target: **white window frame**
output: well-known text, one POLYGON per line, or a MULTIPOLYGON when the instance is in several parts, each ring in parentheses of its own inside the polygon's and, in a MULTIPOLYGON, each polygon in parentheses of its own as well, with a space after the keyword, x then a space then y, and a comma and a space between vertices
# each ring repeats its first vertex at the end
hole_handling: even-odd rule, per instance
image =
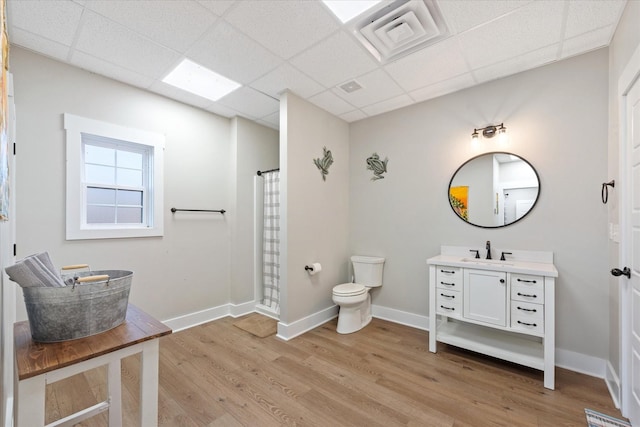
POLYGON ((165 138, 163 134, 116 125, 65 113, 64 118, 64 127, 66 131, 66 240, 148 237, 164 236, 164 220, 163 209, 164 205, 163 176, 165 138), (83 183, 84 169, 82 133, 143 145, 149 148, 152 153, 149 166, 151 183, 149 189, 151 202, 146 202, 144 209, 149 209, 148 224, 143 225, 133 224, 86 224, 86 200, 85 187, 83 183))

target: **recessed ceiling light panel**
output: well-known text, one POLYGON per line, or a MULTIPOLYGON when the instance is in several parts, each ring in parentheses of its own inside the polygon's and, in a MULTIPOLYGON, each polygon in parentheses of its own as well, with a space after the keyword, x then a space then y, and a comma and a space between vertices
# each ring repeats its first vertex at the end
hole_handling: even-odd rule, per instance
POLYGON ((184 59, 178 66, 165 77, 162 81, 173 86, 205 98, 216 101, 228 94, 241 87, 241 84, 227 78, 188 59, 184 59))
POLYGON ((344 23, 352 19, 381 2, 381 0, 323 0, 326 6, 344 23))

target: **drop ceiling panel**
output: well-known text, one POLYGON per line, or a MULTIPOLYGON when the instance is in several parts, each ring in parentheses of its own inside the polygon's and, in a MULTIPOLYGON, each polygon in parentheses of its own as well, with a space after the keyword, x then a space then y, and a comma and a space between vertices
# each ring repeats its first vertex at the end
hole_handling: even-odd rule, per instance
POLYGON ((505 17, 493 21, 489 24, 478 27, 459 35, 460 44, 471 67, 475 69, 512 58, 527 52, 557 43, 561 38, 564 2, 540 0, 526 5, 505 17))
POLYGON ((276 68, 282 61, 276 56, 226 22, 220 20, 212 29, 187 52, 186 56, 196 62, 228 78, 244 84, 248 83, 276 68))
POLYGON ((306 98, 323 91, 324 87, 292 66, 287 63, 283 63, 279 67, 253 82, 250 86, 275 98, 279 98, 280 94, 287 88, 299 96, 306 98))
POLYGON ((333 92, 353 105, 360 108, 370 104, 376 103, 401 95, 404 91, 389 76, 383 69, 378 69, 364 75, 360 76, 355 79, 363 88, 347 93, 338 88, 334 88, 333 92))
POLYGON ((7 7, 8 21, 8 26, 10 33, 14 27, 28 30, 32 33, 62 44, 69 46, 72 44, 76 30, 79 24, 83 10, 81 6, 71 1, 58 1, 54 2, 46 1, 13 1, 8 3, 7 7))
POLYGON ((309 1, 291 0, 289 1, 275 1, 241 2, 224 17, 231 24, 260 43, 283 59, 288 59, 313 45, 338 29, 338 25, 336 21, 323 6, 319 1, 309 1))
POLYGON ((212 12, 218 16, 221 16, 232 6, 238 3, 236 0, 197 0, 198 3, 212 12))
POLYGON ((365 113, 360 110, 353 110, 353 111, 340 115, 340 118, 350 123, 353 122, 363 119, 367 117, 368 117, 365 113))
POLYGON ((335 115, 339 115, 355 110, 354 106, 345 101, 330 91, 326 91, 307 99, 314 104, 327 111, 335 115))
POLYGON ((375 104, 369 105, 361 109, 366 113, 371 116, 394 110, 400 108, 410 105, 414 102, 409 95, 404 94, 375 104))
POLYGON ((154 81, 154 79, 120 67, 114 64, 81 52, 75 51, 72 56, 70 62, 74 65, 78 67, 137 87, 148 88, 154 81))
POLYGON ((562 44, 562 50, 561 57, 564 58, 571 56, 577 55, 591 49, 594 49, 607 46, 610 42, 611 34, 613 34, 613 25, 607 27, 601 28, 598 30, 588 32, 564 41, 562 44))
POLYGON ((201 97, 186 91, 181 90, 173 86, 167 84, 161 81, 156 81, 148 88, 154 92, 172 99, 174 99, 189 105, 195 106, 204 109, 212 104, 211 100, 201 97))
POLYGON ((552 62, 557 58, 559 47, 558 45, 553 45, 540 49, 494 64, 478 69, 473 72, 478 82, 485 82, 530 69, 552 62))
POLYGON ((70 47, 24 30, 15 27, 10 31, 11 37, 11 42, 18 45, 42 54, 65 62, 70 52, 70 47))
POLYGON ((239 89, 222 98, 219 102, 223 105, 236 110, 245 113, 253 118, 261 118, 272 114, 279 111, 279 101, 257 91, 249 87, 244 86, 239 89))
POLYGON ((476 81, 470 73, 465 73, 465 74, 446 80, 421 88, 411 92, 410 93, 411 98, 418 102, 419 102, 445 95, 451 93, 473 86, 478 83, 476 81))
POLYGON ((150 77, 161 78, 171 65, 178 61, 179 55, 175 52, 159 45, 122 26, 111 21, 93 12, 85 11, 85 19, 76 44, 76 49, 121 67, 150 77))
POLYGON ((93 0, 87 3, 87 7, 106 17, 131 29, 165 46, 182 51, 191 46, 216 20, 215 15, 196 2, 190 2, 170 0, 154 3, 154 7, 149 7, 149 3, 144 1, 116 0, 93 0))
POLYGON ((343 31, 339 31, 291 60, 294 66, 328 88, 344 82, 355 76, 360 75, 377 68, 376 62, 350 35, 343 31))
POLYGON ((469 29, 500 17, 531 2, 531 0, 505 0, 501 1, 485 0, 476 0, 472 1, 464 0, 449 0, 438 2, 442 12, 445 17, 450 29, 454 33, 460 33, 469 29))
POLYGON ((407 57, 402 58, 384 67, 393 79, 405 90, 410 91, 468 72, 469 69, 460 49, 457 42, 456 37, 451 37, 426 49, 417 52, 407 57))
POLYGON ((625 1, 613 0, 607 2, 585 1, 583 0, 579 1, 573 0, 569 2, 569 7, 566 25, 565 37, 570 38, 602 27, 606 27, 611 25, 617 21, 626 3, 625 1))

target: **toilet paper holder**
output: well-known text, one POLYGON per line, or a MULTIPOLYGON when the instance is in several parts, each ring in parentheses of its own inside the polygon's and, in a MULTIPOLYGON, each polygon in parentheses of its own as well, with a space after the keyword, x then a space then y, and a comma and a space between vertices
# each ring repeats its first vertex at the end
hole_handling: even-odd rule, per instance
POLYGON ((314 270, 313 266, 306 265, 304 269, 307 271, 309 271, 313 272, 314 270))
POLYGON ((305 271, 311 276, 315 275, 322 271, 322 267, 321 264, 316 262, 317 263, 312 263, 309 265, 305 265, 305 271))

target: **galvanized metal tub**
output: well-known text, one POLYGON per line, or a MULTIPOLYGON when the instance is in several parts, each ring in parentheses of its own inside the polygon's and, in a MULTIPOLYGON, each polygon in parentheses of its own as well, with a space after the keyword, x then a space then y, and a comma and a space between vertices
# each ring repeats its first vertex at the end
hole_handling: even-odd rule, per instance
POLYGON ((56 342, 77 339, 97 334, 116 327, 125 321, 133 272, 124 270, 80 271, 74 275, 81 280, 90 276, 104 276, 95 281, 77 283, 63 287, 29 287, 23 288, 24 297, 33 340, 39 342, 56 342))

